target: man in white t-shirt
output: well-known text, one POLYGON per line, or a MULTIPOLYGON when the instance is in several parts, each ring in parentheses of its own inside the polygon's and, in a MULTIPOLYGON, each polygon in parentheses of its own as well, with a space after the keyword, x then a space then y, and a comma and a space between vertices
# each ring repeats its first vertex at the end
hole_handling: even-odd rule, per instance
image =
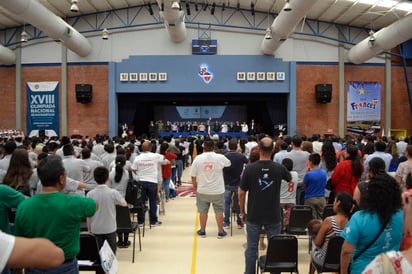
MULTIPOLYGON (((152 145, 149 141, 145 141, 142 145, 142 153, 137 156, 134 161, 132 165, 132 169, 133 173, 137 175, 139 181, 142 188, 142 200, 145 201, 147 197, 149 200, 149 213, 151 226, 158 226, 163 223, 158 220, 157 211, 157 194, 160 189, 162 178, 161 165, 171 163, 167 160, 164 160, 164 156, 160 154, 151 152, 152 145)), ((143 226, 144 220, 143 214, 138 214, 138 222, 140 226, 143 226)))
POLYGON ((223 168, 231 165, 231 161, 222 154, 218 154, 213 151, 214 147, 214 141, 209 139, 203 142, 203 153, 197 156, 192 163, 191 171, 191 175, 193 187, 196 192, 197 207, 200 215, 200 230, 197 232, 199 236, 204 237, 206 236, 206 226, 210 204, 212 204, 214 209, 218 230, 218 238, 224 238, 227 234, 223 228, 224 196, 225 188, 223 174, 223 168))

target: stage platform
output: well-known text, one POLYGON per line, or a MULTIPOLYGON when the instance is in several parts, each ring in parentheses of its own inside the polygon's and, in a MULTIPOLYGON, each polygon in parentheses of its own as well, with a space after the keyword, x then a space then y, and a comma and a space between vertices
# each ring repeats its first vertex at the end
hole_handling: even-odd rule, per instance
MULTIPOLYGON (((197 137, 200 136, 208 136, 208 132, 161 132, 160 135, 160 137, 171 136, 172 134, 174 138, 181 137, 186 138, 189 136, 197 137)), ((218 132, 210 132, 210 136, 218 135, 223 138, 224 138, 228 135, 232 137, 233 138, 238 138, 240 135, 240 138, 246 138, 247 136, 247 134, 242 132, 230 132, 226 133, 218 132)))

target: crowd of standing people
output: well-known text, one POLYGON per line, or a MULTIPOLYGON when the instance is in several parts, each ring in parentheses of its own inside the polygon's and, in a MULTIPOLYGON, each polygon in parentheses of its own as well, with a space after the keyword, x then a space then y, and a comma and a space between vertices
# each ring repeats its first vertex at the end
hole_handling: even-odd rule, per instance
MULTIPOLYGON (((405 214, 410 211, 409 195, 403 194, 411 185, 412 159, 412 146, 410 138, 363 136, 340 139, 334 136, 284 136, 272 138, 262 133, 249 135, 247 139, 215 136, 182 138, 145 136, 127 139, 100 135, 94 137, 74 138, 3 138, 0 147, 0 194, 3 205, 0 209, 0 228, 2 232, 25 238, 46 238, 64 253, 64 258, 50 260, 50 265, 42 264, 23 265, 28 273, 39 273, 39 268, 52 267, 53 271, 77 269, 76 256, 79 250, 79 237, 80 223, 88 217, 88 230, 96 235, 100 247, 106 239, 115 254, 117 248, 127 248, 130 244, 127 234, 116 234, 115 219, 115 206, 127 206, 125 199, 127 185, 131 175, 140 183, 143 201, 148 201, 150 226, 163 225, 158 216, 157 207, 160 190, 165 192, 167 201, 174 198, 174 189, 182 184, 182 172, 191 165, 191 182, 196 193, 196 203, 200 218, 199 237, 205 237, 209 206, 213 206, 218 229, 217 238, 224 238, 230 225, 232 211, 236 213, 236 222, 239 229, 246 226, 245 274, 255 273, 257 259, 263 227, 268 237, 281 233, 288 225, 291 207, 302 204, 312 208, 312 219, 320 221, 319 229, 313 237, 311 256, 314 266, 322 264, 329 238, 339 235, 344 238, 341 257, 341 273, 361 273, 365 268, 374 273, 381 262, 374 257, 386 252, 392 257, 409 259, 409 245, 399 254, 401 243, 409 240, 411 216, 405 214), (335 215, 323 220, 323 209, 327 203, 333 204, 335 215), (10 228, 9 211, 15 212, 14 228, 10 228), (46 210, 52 215, 44 216, 46 210)), ((138 224, 143 226, 144 216, 138 215, 138 224)), ((17 244, 21 238, 10 238, 17 244)), ((409 271, 410 264, 401 264, 409 271)))

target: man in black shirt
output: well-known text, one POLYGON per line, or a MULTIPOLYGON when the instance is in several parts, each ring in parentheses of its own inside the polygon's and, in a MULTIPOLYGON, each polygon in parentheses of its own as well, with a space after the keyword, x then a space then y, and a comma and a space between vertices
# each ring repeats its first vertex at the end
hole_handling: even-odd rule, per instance
POLYGON ((238 191, 240 211, 243 222, 246 222, 247 244, 247 248, 245 252, 245 274, 255 274, 256 268, 256 261, 258 254, 258 244, 262 226, 267 234, 268 238, 281 232, 280 197, 280 187, 283 178, 286 182, 291 182, 291 176, 288 170, 280 164, 272 161, 271 157, 273 150, 273 139, 266 137, 259 141, 259 148, 260 160, 250 164, 245 168, 238 191), (246 192, 248 193, 247 217, 245 214, 245 204, 246 192))
MULTIPOLYGON (((237 139, 231 139, 228 145, 229 151, 224 154, 231 162, 231 166, 223 168, 223 173, 225 185, 225 205, 224 224, 225 228, 229 228, 230 224, 230 216, 232 199, 232 195, 238 195, 238 188, 240 181, 240 176, 243 170, 244 166, 248 161, 246 157, 241 153, 237 151, 237 139)), ((239 214, 238 214, 237 218, 238 228, 242 228, 242 223, 239 214)))

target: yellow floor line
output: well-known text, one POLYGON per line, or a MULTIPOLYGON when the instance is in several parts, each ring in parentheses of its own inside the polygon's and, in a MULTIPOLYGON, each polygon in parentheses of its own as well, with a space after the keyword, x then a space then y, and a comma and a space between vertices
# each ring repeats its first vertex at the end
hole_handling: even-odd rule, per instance
POLYGON ((194 232, 194 239, 192 253, 192 259, 191 270, 191 274, 195 274, 196 272, 196 263, 197 255, 198 237, 197 232, 199 224, 199 213, 196 213, 195 227, 194 232))

